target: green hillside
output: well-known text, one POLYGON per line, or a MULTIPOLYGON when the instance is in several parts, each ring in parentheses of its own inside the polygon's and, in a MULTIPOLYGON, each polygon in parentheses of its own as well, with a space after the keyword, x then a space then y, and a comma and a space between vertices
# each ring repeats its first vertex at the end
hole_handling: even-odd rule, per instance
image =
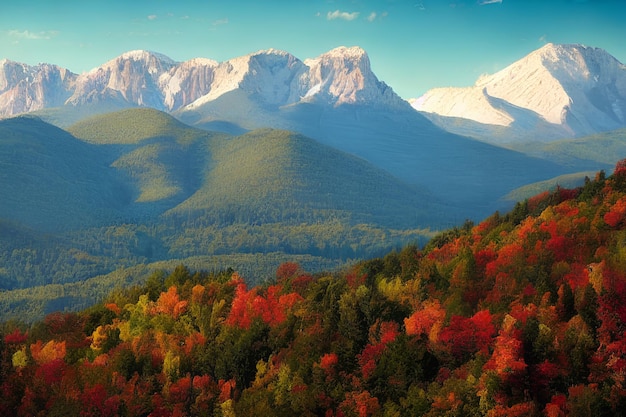
MULTIPOLYGON (((86 120, 70 129, 80 139, 35 117, 11 119, 1 122, 0 164, 12 168, 0 172, 4 203, 0 217, 8 233, 0 241, 0 288, 7 290, 37 286, 72 284, 135 265, 223 256, 231 262, 227 267, 242 268, 236 255, 269 253, 317 257, 319 265, 340 264, 358 258, 373 256, 411 242, 424 242, 432 233, 429 229, 442 223, 438 203, 422 190, 407 185, 363 161, 296 134, 274 130, 260 130, 240 136, 229 136, 186 127, 165 113, 143 109, 130 109, 86 120)), ((54 306, 68 307, 81 305, 78 301, 54 295, 54 306)), ((6 301, 13 298, 13 294, 5 292, 6 301)))
POLYGON ((171 138, 180 143, 187 143, 207 134, 207 132, 187 126, 163 112, 149 108, 132 108, 98 115, 79 121, 66 129, 75 136, 89 142, 101 144, 136 144, 145 140, 160 137, 166 137, 171 138))
POLYGON ((285 131, 265 129, 231 138, 213 141, 210 147, 212 162, 201 188, 187 200, 173 209, 167 214, 184 216, 196 211, 208 211, 225 223, 238 222, 249 222, 253 223, 278 222, 324 221, 330 217, 348 220, 351 224, 364 223, 405 228, 430 225, 436 217, 436 201, 424 190, 409 186, 360 159, 338 151, 298 134, 285 131))
POLYGON ((117 173, 108 167, 111 155, 102 149, 78 140, 67 132, 33 117, 18 117, 0 121, 0 197, 2 201, 0 208, 0 218, 10 219, 44 230, 63 230, 102 224, 118 219, 130 200, 130 190, 117 173))
POLYGON ((586 179, 594 177, 597 172, 591 171, 585 171, 585 172, 563 175, 551 179, 530 184, 516 189, 512 191, 504 197, 505 200, 514 203, 530 198, 545 191, 554 191, 557 187, 568 188, 575 188, 583 185, 586 179))
POLYGON ((67 129, 75 136, 90 143, 96 143, 115 150, 117 159, 110 165, 126 177, 135 191, 134 200, 137 204, 131 208, 133 213, 147 213, 157 215, 181 202, 192 194, 201 183, 206 165, 210 157, 206 148, 213 137, 219 135, 187 126, 165 113, 153 109, 143 108, 134 108, 87 118, 67 129), (156 207, 149 203, 159 203, 156 207))

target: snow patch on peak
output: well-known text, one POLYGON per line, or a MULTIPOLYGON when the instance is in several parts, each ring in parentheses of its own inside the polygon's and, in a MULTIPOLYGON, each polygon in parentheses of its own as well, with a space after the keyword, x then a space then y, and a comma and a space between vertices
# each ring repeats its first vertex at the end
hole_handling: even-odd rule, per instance
POLYGON ((220 64, 216 61, 208 58, 196 57, 183 62, 178 64, 176 70, 183 68, 211 67, 216 67, 220 64))
POLYGON ((178 63, 165 55, 151 51, 143 50, 134 50, 123 53, 115 60, 123 60, 144 61, 148 61, 151 59, 156 59, 160 61, 165 64, 175 65, 178 63))
POLYGON ((267 49, 265 49, 249 54, 249 56, 267 55, 288 56, 292 56, 290 53, 283 50, 282 50, 271 48, 267 49))
POLYGON ((365 50, 358 46, 347 47, 345 46, 339 46, 322 55, 337 57, 363 58, 369 59, 367 54, 365 50))

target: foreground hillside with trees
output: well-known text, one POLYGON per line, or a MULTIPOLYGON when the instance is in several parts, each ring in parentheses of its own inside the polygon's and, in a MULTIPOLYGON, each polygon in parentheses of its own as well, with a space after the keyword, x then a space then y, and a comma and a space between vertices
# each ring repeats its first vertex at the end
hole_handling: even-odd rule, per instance
POLYGON ((4 323, 0 345, 0 415, 161 416, 209 415, 220 416, 562 416, 619 415, 626 407, 626 162, 622 161, 608 179, 602 172, 579 189, 558 188, 522 202, 506 215, 497 213, 476 226, 469 223, 439 235, 423 248, 409 246, 380 258, 364 261, 340 273, 311 275, 293 262, 282 263, 274 280, 253 287, 234 271, 216 273, 194 272, 181 265, 171 272, 154 273, 142 286, 112 292, 102 303, 78 313, 56 313, 27 328, 16 323, 4 323))

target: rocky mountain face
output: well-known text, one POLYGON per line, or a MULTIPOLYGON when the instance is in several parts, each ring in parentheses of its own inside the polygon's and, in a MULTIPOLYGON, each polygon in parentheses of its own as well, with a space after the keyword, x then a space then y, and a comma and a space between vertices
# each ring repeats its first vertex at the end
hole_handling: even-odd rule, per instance
POLYGON ((49 107, 54 107, 63 105, 72 93, 76 83, 77 75, 56 65, 44 64, 32 66, 3 59, 0 63, 0 118, 34 111, 49 107))
POLYGON ((145 51, 130 51, 110 61, 99 67, 81 75, 77 78, 76 87, 72 95, 65 104, 76 106, 110 100, 129 103, 131 105, 154 107, 159 109, 163 109, 163 94, 159 86, 159 79, 162 74, 175 67, 176 63, 165 56, 145 51))
MULTIPOLYGON (((333 109, 344 105, 363 106, 404 114, 411 108, 372 72, 367 52, 358 47, 339 47, 312 59, 301 60, 287 52, 269 49, 222 62, 199 58, 180 63, 158 53, 143 51, 130 51, 88 72, 78 75, 57 66, 48 64, 30 66, 5 60, 0 61, 0 116, 5 117, 49 108, 84 109, 81 115, 128 107, 149 107, 175 114, 188 123, 203 125, 217 121, 231 123, 246 129, 261 127, 292 127, 276 110, 306 103, 333 109)), ((437 125, 451 132, 499 144, 529 141, 542 141, 583 136, 626 126, 626 67, 604 50, 577 45, 549 44, 495 74, 482 76, 471 88, 436 88, 411 102, 412 106, 437 125)))
POLYGON ((495 74, 481 77, 471 88, 439 88, 431 90, 421 97, 411 101, 413 107, 447 130, 496 142, 511 142, 531 140, 548 141, 556 139, 577 137, 615 129, 626 126, 626 67, 604 50, 578 45, 562 45, 548 44, 495 74))
POLYGON ((169 112, 180 111, 194 111, 230 92, 240 91, 259 104, 277 107, 303 102, 331 105, 373 103, 377 105, 405 106, 404 102, 385 84, 377 79, 370 67, 369 59, 365 51, 357 47, 339 47, 314 59, 302 61, 289 53, 272 49, 258 52, 219 63, 210 59, 198 58, 179 63, 163 55, 146 51, 133 51, 123 54, 88 72, 78 75, 59 67, 46 64, 33 67, 4 60, 0 62, 0 115, 7 116, 58 106, 80 107, 88 104, 121 107, 143 106, 169 112))

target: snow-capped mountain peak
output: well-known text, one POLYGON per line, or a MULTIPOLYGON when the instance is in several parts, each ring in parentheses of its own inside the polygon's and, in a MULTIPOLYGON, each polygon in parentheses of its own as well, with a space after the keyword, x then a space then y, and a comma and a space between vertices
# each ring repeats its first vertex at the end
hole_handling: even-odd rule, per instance
POLYGON ((165 55, 143 50, 136 50, 127 52, 86 73, 80 75, 77 80, 77 85, 73 95, 68 100, 67 104, 78 105, 106 100, 111 100, 121 103, 127 102, 132 105, 147 106, 164 110, 163 95, 158 86, 158 80, 161 75, 175 67, 177 63, 165 55))
POLYGON ((361 47, 339 47, 315 58, 302 61, 288 52, 274 49, 262 50, 221 63, 215 69, 214 79, 210 92, 188 106, 186 110, 195 110, 217 99, 227 93, 236 90, 241 91, 260 102, 274 106, 292 105, 304 101, 335 106, 343 104, 382 104, 407 105, 387 86, 378 80, 371 70, 368 56, 361 47))
MULTIPOLYGON (((302 61, 288 52, 276 49, 266 49, 221 62, 205 58, 196 58, 183 62, 177 62, 162 54, 144 50, 128 51, 83 74, 73 75, 71 88, 57 97, 64 97, 62 104, 73 106, 96 103, 104 108, 136 106, 147 106, 166 111, 194 110, 214 101, 228 93, 236 91, 255 102, 273 107, 292 105, 301 102, 314 102, 321 105, 363 104, 387 106, 408 106, 386 84, 378 80, 372 71, 367 53, 359 46, 347 47, 341 46, 312 59, 302 61)), ((0 64, 0 92, 15 88, 20 83, 31 83, 33 67, 11 62, 5 59, 0 64)), ((0 109, 4 106, 11 109, 1 110, 0 114, 10 115, 19 109, 26 112, 46 105, 4 105, 0 100, 0 109)), ((6 95, 5 102, 13 102, 25 93, 15 90, 10 97, 6 95)))
POLYGON ((548 44, 494 74, 480 77, 474 86, 465 88, 441 88, 431 90, 421 97, 410 102, 419 111, 441 116, 466 119, 483 124, 509 127, 524 125, 525 129, 511 135, 543 136, 573 137, 617 128, 626 125, 626 67, 602 49, 576 45, 548 44), (543 126, 539 131, 526 128, 530 126, 543 126))
POLYGON ((340 46, 315 58, 305 60, 304 64, 309 68, 304 85, 309 85, 303 96, 303 100, 312 100, 316 97, 324 96, 335 105, 348 104, 372 104, 397 107, 405 105, 389 86, 379 80, 371 70, 369 57, 363 49, 357 46, 350 47, 340 46))
POLYGON ((67 70, 51 64, 41 64, 33 66, 4 59, 0 61, 0 117, 13 115, 38 110, 49 107, 62 105, 69 96, 74 85, 76 75, 67 70))
POLYGON ((117 58, 119 60, 126 60, 143 61, 147 62, 153 59, 157 59, 162 62, 167 64, 174 65, 177 63, 167 56, 156 52, 145 50, 132 50, 124 53, 117 58))

